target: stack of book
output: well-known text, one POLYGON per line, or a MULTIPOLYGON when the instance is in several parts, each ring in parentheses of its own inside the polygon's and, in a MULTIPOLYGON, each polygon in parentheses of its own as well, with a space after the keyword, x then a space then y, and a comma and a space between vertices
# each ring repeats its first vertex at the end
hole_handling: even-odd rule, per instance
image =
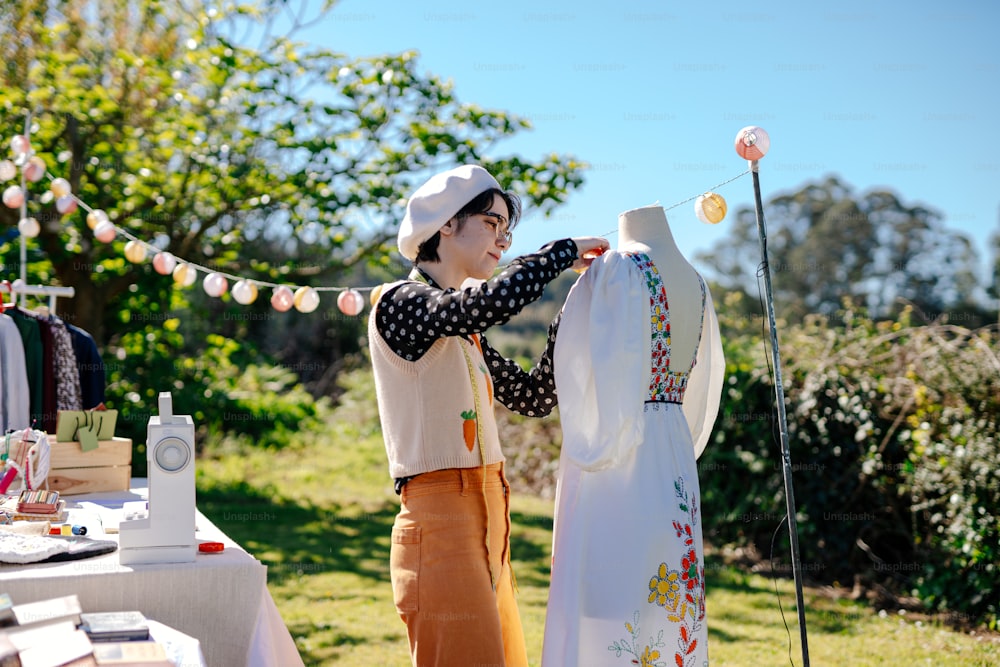
POLYGON ((100 667, 106 665, 121 667, 174 667, 162 645, 150 639, 147 619, 139 611, 88 613, 82 612, 76 594, 29 603, 13 604, 8 595, 0 593, 0 667, 100 667))
POLYGON ((149 639, 149 632, 147 620, 141 612, 135 611, 125 612, 94 612, 81 614, 81 627, 88 635, 93 642, 120 642, 141 641, 149 639))

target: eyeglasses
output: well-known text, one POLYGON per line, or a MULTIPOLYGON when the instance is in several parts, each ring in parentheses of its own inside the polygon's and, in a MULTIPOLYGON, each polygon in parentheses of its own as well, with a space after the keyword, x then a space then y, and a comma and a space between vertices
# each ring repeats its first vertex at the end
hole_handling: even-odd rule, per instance
POLYGON ((486 212, 481 214, 486 218, 482 221, 492 228, 496 236, 497 240, 503 241, 505 244, 510 245, 512 241, 513 235, 509 228, 509 224, 506 218, 497 213, 491 212, 486 212), (494 218, 494 220, 489 219, 494 218))

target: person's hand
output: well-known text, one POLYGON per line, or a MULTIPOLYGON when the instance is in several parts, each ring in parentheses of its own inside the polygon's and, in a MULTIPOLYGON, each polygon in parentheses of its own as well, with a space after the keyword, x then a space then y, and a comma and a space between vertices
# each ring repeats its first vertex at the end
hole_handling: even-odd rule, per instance
POLYGON ((578 255, 571 268, 580 273, 584 272, 594 260, 610 248, 610 245, 607 239, 599 237, 580 237, 572 239, 577 247, 578 255))

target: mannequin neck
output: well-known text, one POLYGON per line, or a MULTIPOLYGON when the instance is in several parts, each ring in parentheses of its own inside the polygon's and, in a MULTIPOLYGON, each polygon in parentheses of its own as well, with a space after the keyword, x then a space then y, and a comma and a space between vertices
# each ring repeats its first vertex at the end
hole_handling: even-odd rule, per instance
POLYGON ((620 214, 618 220, 619 250, 630 250, 646 252, 656 263, 672 259, 683 258, 674 240, 663 208, 655 205, 629 210, 620 214))

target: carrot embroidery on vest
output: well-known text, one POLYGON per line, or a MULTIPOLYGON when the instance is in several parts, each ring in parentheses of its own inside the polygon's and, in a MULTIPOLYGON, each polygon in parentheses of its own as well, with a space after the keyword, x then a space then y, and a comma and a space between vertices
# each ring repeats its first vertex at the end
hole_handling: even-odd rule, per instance
POLYGON ((474 448, 476 436, 476 414, 475 410, 468 410, 461 413, 463 421, 463 435, 466 447, 471 452, 474 448))

